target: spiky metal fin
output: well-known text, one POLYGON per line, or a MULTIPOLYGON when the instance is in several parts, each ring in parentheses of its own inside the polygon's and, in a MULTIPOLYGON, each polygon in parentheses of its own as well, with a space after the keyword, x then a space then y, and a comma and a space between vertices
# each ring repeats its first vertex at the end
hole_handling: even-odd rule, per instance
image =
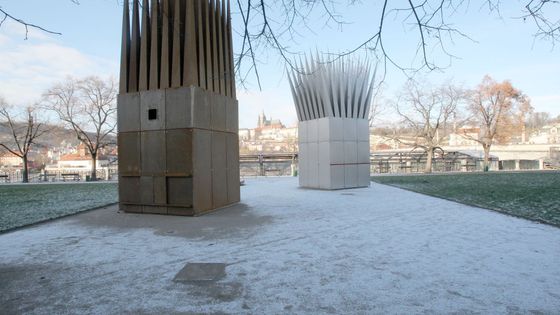
POLYGON ((119 93, 127 93, 128 91, 129 70, 130 56, 130 15, 129 0, 124 0, 123 11, 122 32, 121 53, 120 70, 119 93))

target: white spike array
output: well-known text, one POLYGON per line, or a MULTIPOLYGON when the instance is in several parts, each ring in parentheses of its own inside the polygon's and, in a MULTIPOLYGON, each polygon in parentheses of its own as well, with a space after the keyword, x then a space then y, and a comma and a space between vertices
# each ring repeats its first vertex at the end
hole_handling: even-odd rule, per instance
POLYGON ((371 64, 366 61, 359 61, 343 58, 333 62, 325 62, 318 56, 306 58, 295 62, 301 71, 293 69, 287 73, 299 121, 311 120, 326 117, 357 118, 367 119, 373 94, 375 71, 371 72, 371 64))
POLYGON ((368 120, 370 103, 372 99, 375 73, 368 62, 344 60, 328 63, 323 62, 318 55, 314 58, 305 58, 295 63, 304 71, 288 71, 289 81, 299 121, 298 125, 299 165, 299 182, 302 187, 325 189, 339 189, 361 187, 368 187, 370 180, 369 127, 368 120))

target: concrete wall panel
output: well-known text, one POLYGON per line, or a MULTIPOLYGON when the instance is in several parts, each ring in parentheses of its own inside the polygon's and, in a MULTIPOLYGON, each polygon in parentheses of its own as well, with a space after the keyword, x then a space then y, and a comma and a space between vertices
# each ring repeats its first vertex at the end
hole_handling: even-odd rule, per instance
POLYGON ((307 174, 309 179, 308 185, 311 187, 319 187, 319 169, 318 158, 319 150, 318 143, 308 143, 308 152, 309 160, 307 165, 309 173, 307 174))
POLYGON ((209 100, 211 111, 211 130, 226 131, 226 98, 218 94, 211 95, 209 100))
POLYGON ((342 141, 332 141, 331 143, 330 141, 329 152, 330 150, 329 156, 331 165, 332 164, 343 164, 344 162, 345 153, 344 142, 342 141))
POLYGON ((165 107, 166 113, 165 117, 166 121, 166 129, 192 128, 192 112, 191 105, 192 107, 191 94, 192 90, 188 87, 183 87, 181 88, 174 88, 166 90, 166 103, 171 105, 165 107))
POLYGON ((166 142, 165 131, 145 131, 141 133, 142 158, 141 156, 142 173, 145 175, 160 175, 165 173, 166 167, 166 142))
POLYGON ((235 168, 235 167, 231 168, 227 168, 227 177, 228 203, 236 203, 240 201, 240 172, 239 167, 235 168))
POLYGON ((358 161, 357 154, 358 156, 357 142, 353 141, 344 141, 344 163, 347 164, 354 164, 358 162, 358 161))
POLYGON ((119 209, 122 211, 129 213, 142 213, 142 206, 140 205, 135 205, 122 203, 119 205, 119 209))
POLYGON ((217 208, 222 207, 228 204, 228 198, 227 175, 227 169, 224 167, 217 167, 212 169, 212 206, 214 209, 217 208))
POLYGON ((167 184, 166 177, 162 176, 156 176, 154 177, 153 178, 153 184, 154 204, 165 205, 167 204, 167 184))
POLYGON ((211 170, 212 164, 212 149, 211 145, 212 135, 211 131, 199 129, 195 129, 193 132, 193 204, 195 209, 202 211, 212 210, 212 174, 211 170))
POLYGON ((129 93, 127 94, 119 94, 117 102, 117 108, 118 132, 125 132, 140 131, 140 93, 129 93))
POLYGON ((356 119, 346 118, 342 118, 343 122, 343 127, 344 131, 343 132, 344 141, 356 141, 357 139, 357 124, 356 119))
POLYGON ((142 131, 156 130, 160 130, 165 129, 165 120, 166 122, 165 113, 165 96, 166 90, 152 90, 140 92, 140 126, 142 131), (151 118, 150 115, 155 109, 155 118, 151 118))
POLYGON ((212 133, 211 146, 212 144, 212 169, 219 168, 227 168, 227 152, 226 137, 226 133, 222 132, 214 131, 212 133))
POLYGON ((152 214, 167 214, 167 207, 165 206, 159 206, 147 205, 143 205, 142 207, 142 211, 143 213, 152 214))
POLYGON ((193 177, 167 177, 167 196, 169 205, 180 206, 192 207, 193 203, 193 177))
POLYGON ((344 165, 344 187, 347 188, 353 188, 358 186, 358 166, 354 164, 355 165, 344 165))
POLYGON ((195 128, 210 129, 211 125, 211 107, 209 102, 208 95, 211 95, 212 93, 203 91, 197 88, 192 88, 192 94, 191 98, 192 106, 191 104, 192 115, 192 119, 193 127, 195 128))
POLYGON ((331 180, 331 165, 329 164, 319 164, 319 172, 318 170, 319 178, 319 188, 324 189, 331 189, 332 185, 331 180))
POLYGON ((321 142, 329 141, 331 119, 329 117, 325 117, 317 120, 317 128, 318 132, 317 139, 320 143, 321 142))
POLYGON ((237 135, 239 128, 238 105, 237 101, 232 99, 226 98, 226 130, 227 132, 236 133, 237 135))
POLYGON ((154 204, 154 188, 153 177, 151 176, 142 176, 140 179, 140 191, 139 189, 140 196, 140 200, 142 204, 154 204))
POLYGON ((301 143, 307 143, 308 141, 308 134, 307 136, 308 126, 307 121, 302 121, 298 122, 298 142, 301 143))
POLYGON ((139 192, 140 190, 140 177, 136 177, 121 176, 119 179, 119 201, 126 203, 140 203, 141 201, 139 192))
POLYGON ((192 139, 193 133, 192 129, 180 129, 176 130, 171 130, 167 131, 166 136, 166 174, 170 176, 191 176, 193 172, 192 157, 193 148, 192 145, 192 139))
POLYGON ((331 177, 330 183, 331 185, 330 189, 341 189, 345 188, 345 166, 343 165, 331 165, 330 175, 331 177))
POLYGON ((141 166, 141 132, 134 132, 132 133, 119 133, 118 135, 119 171, 121 175, 130 176, 140 176, 141 166))
POLYGON ((329 140, 332 141, 343 141, 344 139, 344 124, 343 122, 344 118, 332 117, 329 120, 329 140))
POLYGON ((318 140, 318 120, 310 120, 308 121, 307 122, 307 136, 308 134, 307 141, 310 142, 317 142, 318 140))

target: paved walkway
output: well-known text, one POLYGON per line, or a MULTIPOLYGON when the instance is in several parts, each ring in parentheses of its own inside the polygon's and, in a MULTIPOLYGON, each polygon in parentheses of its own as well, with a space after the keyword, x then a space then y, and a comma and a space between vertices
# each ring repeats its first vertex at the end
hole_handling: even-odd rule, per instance
POLYGON ((560 229, 484 210, 376 184, 369 188, 334 192, 298 189, 294 178, 250 179, 242 189, 242 204, 203 217, 191 218, 117 213, 115 206, 0 235, 0 313, 36 313, 40 314, 81 313, 113 314, 236 313, 271 314, 298 313, 389 313, 412 314, 419 313, 560 314, 560 229), (225 276, 219 280, 181 283, 172 281, 186 263, 226 263, 225 276))

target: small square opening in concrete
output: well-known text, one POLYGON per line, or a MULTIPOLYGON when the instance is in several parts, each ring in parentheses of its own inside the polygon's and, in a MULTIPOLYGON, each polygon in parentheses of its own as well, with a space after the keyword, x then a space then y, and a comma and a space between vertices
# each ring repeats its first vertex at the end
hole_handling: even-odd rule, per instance
POLYGON ((149 109, 148 112, 148 120, 156 120, 157 118, 157 109, 149 109))
POLYGON ((226 276, 226 271, 225 273, 226 263, 187 263, 183 269, 177 273, 173 281, 178 282, 185 282, 208 281, 216 281, 226 276))

